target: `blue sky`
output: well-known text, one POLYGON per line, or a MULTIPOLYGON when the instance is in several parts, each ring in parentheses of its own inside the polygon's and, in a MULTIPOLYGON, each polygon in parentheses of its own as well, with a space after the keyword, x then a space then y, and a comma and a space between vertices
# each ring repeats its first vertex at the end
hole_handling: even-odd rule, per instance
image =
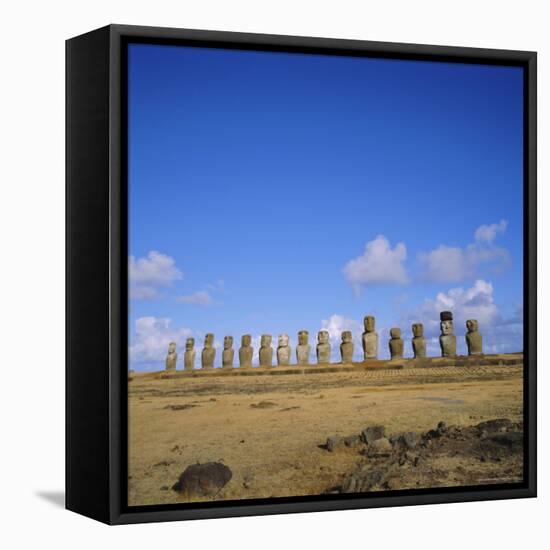
POLYGON ((366 313, 376 315, 381 357, 387 357, 387 336, 390 326, 400 326, 410 355, 410 323, 424 321, 431 351, 436 354, 438 310, 453 309, 460 351, 464 352, 464 319, 478 317, 487 351, 520 351, 522 347, 522 146, 522 72, 521 68, 135 44, 129 46, 129 153, 130 369, 161 369, 169 340, 177 340, 181 368, 185 336, 194 335, 200 350, 205 332, 214 332, 219 344, 227 333, 235 336, 236 348, 242 334, 289 334, 295 346, 299 329, 308 329, 313 350, 318 329, 329 328, 335 353, 341 329, 354 331, 357 359, 360 355, 361 320, 366 313))

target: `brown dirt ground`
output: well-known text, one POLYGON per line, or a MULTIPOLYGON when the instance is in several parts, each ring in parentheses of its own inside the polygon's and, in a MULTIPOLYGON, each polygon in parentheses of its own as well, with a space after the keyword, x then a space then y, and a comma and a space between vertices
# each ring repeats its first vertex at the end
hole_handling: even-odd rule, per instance
MULTIPOLYGON (((344 448, 332 453, 320 447, 329 436, 358 434, 369 425, 383 424, 388 434, 405 431, 427 432, 443 420, 449 425, 468 426, 487 420, 506 417, 515 422, 522 421, 523 401, 523 366, 485 366, 481 367, 439 367, 304 375, 161 379, 150 374, 133 374, 129 385, 129 506, 189 502, 170 488, 190 464, 217 461, 229 466, 233 474, 232 480, 213 498, 219 500, 309 495, 320 494, 341 483, 345 476, 363 466, 366 459, 355 448, 344 448)), ((435 458, 440 475, 431 480, 412 475, 402 477, 399 488, 426 486, 449 486, 464 483, 461 471, 479 471, 479 476, 468 475, 468 484, 485 483, 488 478, 501 482, 517 481, 520 468, 498 470, 498 464, 488 464, 467 456, 439 455, 435 458)))

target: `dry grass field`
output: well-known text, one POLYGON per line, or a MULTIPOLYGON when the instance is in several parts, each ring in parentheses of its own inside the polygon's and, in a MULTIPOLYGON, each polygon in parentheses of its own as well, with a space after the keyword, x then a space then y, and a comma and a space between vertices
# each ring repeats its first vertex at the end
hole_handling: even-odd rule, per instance
MULTIPOLYGON (((165 504, 198 500, 226 500, 322 494, 338 486, 352 473, 367 469, 373 464, 382 467, 387 457, 369 458, 361 447, 339 447, 330 453, 324 446, 328 437, 359 434, 368 426, 382 424, 388 434, 407 431, 426 433, 443 420, 448 426, 468 427, 490 419, 506 418, 517 424, 522 420, 523 366, 511 365, 411 368, 318 373, 314 375, 260 376, 179 376, 163 378, 158 374, 131 374, 129 387, 129 505, 165 504), (188 465, 220 461, 231 469, 232 478, 214 497, 185 497, 171 488, 188 465)), ((444 445, 443 440, 430 448, 439 449, 419 464, 418 453, 396 459, 383 484, 374 485, 374 490, 521 481, 522 453, 486 457, 474 452, 460 452, 469 440, 461 431, 444 445)))

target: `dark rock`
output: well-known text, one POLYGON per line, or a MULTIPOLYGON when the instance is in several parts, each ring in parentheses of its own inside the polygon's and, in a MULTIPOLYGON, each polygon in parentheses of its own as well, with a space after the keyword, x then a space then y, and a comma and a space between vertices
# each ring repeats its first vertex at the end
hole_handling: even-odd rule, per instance
POLYGON ((232 476, 231 468, 219 462, 210 462, 203 464, 194 464, 186 468, 172 488, 177 492, 189 495, 204 496, 214 496, 231 480, 232 476))
POLYGON ((188 404, 178 404, 176 405, 167 405, 163 408, 168 409, 176 411, 189 409, 197 406, 198 405, 188 404))
POLYGON ((328 438, 327 439, 326 444, 326 448, 329 452, 333 452, 337 447, 342 446, 344 443, 344 439, 338 436, 333 436, 328 438))
POLYGON ((361 444, 361 440, 360 436, 356 435, 352 435, 344 438, 344 443, 346 447, 348 447, 352 448, 357 446, 361 444))
POLYGON ((385 427, 381 425, 374 425, 376 426, 371 426, 365 429, 361 434, 362 438, 365 443, 369 444, 377 440, 385 437, 385 427))
POLYGON ((253 403, 249 406, 252 408, 256 408, 263 409, 272 408, 276 406, 277 406, 277 404, 273 402, 267 401, 262 401, 258 403, 257 404, 253 403))
POLYGON ((383 437, 375 440, 368 444, 367 451, 367 456, 378 456, 389 455, 392 450, 392 446, 390 442, 387 438, 383 437))
POLYGON ((437 426, 436 430, 441 434, 445 433, 447 430, 447 426, 446 422, 442 421, 440 421, 437 426))
POLYGON ((481 432, 485 431, 490 433, 493 432, 497 432, 504 431, 509 428, 512 424, 511 420, 505 418, 501 419, 496 419, 485 421, 480 423, 476 426, 481 432))
POLYGON ((347 477, 341 487, 341 492, 346 493, 351 493, 366 492, 370 490, 374 487, 383 483, 385 478, 385 473, 379 470, 358 472, 347 477))
POLYGON ((499 433, 486 437, 481 443, 483 449, 489 449, 497 446, 508 450, 512 452, 521 452, 523 449, 523 433, 519 432, 507 432, 505 433, 499 433))
POLYGON ((402 433, 393 435, 390 439, 390 443, 395 446, 399 448, 406 449, 414 449, 419 442, 419 438, 416 432, 404 432, 402 433))

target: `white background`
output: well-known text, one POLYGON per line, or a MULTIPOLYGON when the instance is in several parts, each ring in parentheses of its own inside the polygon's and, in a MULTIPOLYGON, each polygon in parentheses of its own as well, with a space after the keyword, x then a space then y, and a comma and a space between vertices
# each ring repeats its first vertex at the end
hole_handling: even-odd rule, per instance
MULTIPOLYGON (((495 48, 535 50, 539 52, 539 275, 541 283, 549 251, 542 245, 550 227, 541 214, 549 209, 549 194, 544 188, 548 156, 549 111, 545 103, 550 65, 550 34, 544 1, 515 0, 450 2, 417 0, 383 1, 220 0, 26 1, 1 3, 0 123, 1 148, 0 175, 1 194, 0 203, 0 342, 1 346, 0 409, 0 542, 4 548, 58 547, 63 548, 302 548, 382 547, 433 548, 541 548, 549 543, 548 466, 548 439, 539 441, 539 499, 280 516, 131 526, 110 528, 62 509, 64 479, 64 40, 109 23, 119 23, 495 48)), ((548 301, 548 285, 539 287, 539 439, 548 418, 548 407, 543 398, 547 353, 541 353, 548 317, 541 312, 548 301)))

